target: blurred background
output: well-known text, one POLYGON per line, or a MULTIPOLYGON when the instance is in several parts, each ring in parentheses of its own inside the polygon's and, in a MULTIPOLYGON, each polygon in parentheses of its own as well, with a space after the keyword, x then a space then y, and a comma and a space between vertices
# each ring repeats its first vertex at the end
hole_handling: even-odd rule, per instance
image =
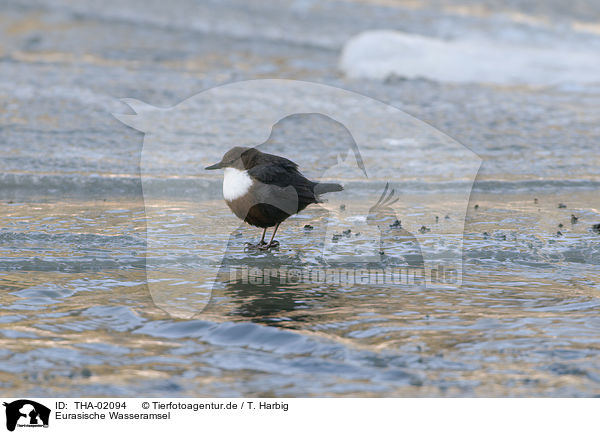
MULTIPOLYGON (((600 392, 600 250, 594 224, 599 223, 600 158, 597 145, 600 134, 600 3, 590 0, 497 0, 195 1, 0 1, 0 388, 8 395, 115 396, 597 396, 600 392), (262 294, 235 283, 225 293, 212 317, 175 321, 151 303, 145 280, 145 215, 139 174, 143 134, 122 124, 110 114, 130 111, 120 98, 133 98, 166 108, 215 85, 256 78, 284 78, 312 81, 352 90, 393 105, 441 130, 478 154, 484 160, 473 190, 465 230, 464 287, 423 292, 413 289, 357 288, 338 291, 323 287, 265 288, 262 294)), ((185 201, 174 204, 165 224, 182 223, 195 211, 185 201)), ((434 218, 412 210, 426 224, 436 231, 434 218)))

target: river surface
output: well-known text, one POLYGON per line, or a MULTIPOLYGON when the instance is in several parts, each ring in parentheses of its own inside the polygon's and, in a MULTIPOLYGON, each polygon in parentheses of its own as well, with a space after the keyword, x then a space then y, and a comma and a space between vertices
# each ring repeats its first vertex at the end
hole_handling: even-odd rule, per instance
MULTIPOLYGON (((0 12, 0 319, 0 389, 5 396, 356 396, 375 397, 600 396, 600 235, 591 228, 600 221, 600 86, 571 74, 551 85, 524 76, 520 83, 455 82, 429 77, 350 78, 338 67, 342 50, 348 39, 366 30, 387 29, 444 40, 490 41, 512 47, 516 59, 537 47, 596 52, 600 46, 600 6, 590 1, 513 1, 510 7, 499 1, 285 1, 143 2, 7 1, 0 12), (359 171, 345 170, 342 182, 357 187, 355 196, 331 196, 328 204, 310 207, 281 226, 278 251, 250 252, 243 243, 259 238, 259 230, 242 225, 223 230, 231 215, 220 199, 221 177, 189 162, 193 149, 173 136, 159 166, 144 166, 144 134, 123 124, 113 114, 132 112, 121 98, 134 98, 156 107, 171 107, 207 88, 243 80, 272 78, 303 80, 342 88, 391 104, 463 145, 482 160, 469 196, 457 193, 469 177, 460 170, 461 157, 448 153, 400 167, 402 182, 396 183, 396 216, 410 235, 419 239, 422 256, 441 261, 456 253, 454 241, 463 239, 461 285, 331 285, 318 280, 258 280, 229 272, 232 262, 249 270, 271 266, 333 268, 320 259, 325 247, 347 252, 357 244, 377 258, 377 225, 369 224, 369 211, 383 190, 389 173, 374 171, 366 182, 359 171), (156 257, 173 264, 179 276, 171 288, 190 283, 184 272, 222 276, 213 288, 199 288, 194 300, 186 290, 165 298, 156 278, 156 257), (358 217, 337 221, 335 245, 325 227, 340 209, 358 217), (217 258, 217 265, 194 267, 201 255, 217 258), (157 187, 151 201, 144 194, 148 185, 157 187), (195 198, 187 194, 199 184, 203 188, 195 198), (445 245, 427 243, 443 234, 445 245)), ((318 177, 318 160, 347 154, 346 134, 333 122, 302 114, 283 123, 266 145, 298 162, 306 173, 318 177)), ((368 167, 385 160, 391 150, 382 145, 363 154, 368 167)), ((396 244, 383 242, 384 258, 403 256, 396 244)), ((206 166, 222 152, 214 148, 200 160, 206 166)), ((365 263, 350 263, 345 269, 362 270, 365 263)))

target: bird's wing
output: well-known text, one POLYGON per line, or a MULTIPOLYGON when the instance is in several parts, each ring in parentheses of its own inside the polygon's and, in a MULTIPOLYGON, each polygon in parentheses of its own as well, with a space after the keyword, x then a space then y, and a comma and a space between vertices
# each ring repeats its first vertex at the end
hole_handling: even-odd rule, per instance
POLYGON ((311 203, 317 202, 314 192, 315 183, 304 177, 295 167, 268 164, 263 165, 258 165, 248 170, 248 174, 256 180, 262 183, 277 186, 283 188, 290 186, 296 190, 296 195, 298 203, 298 210, 302 209, 311 203))
POLYGON ((273 184, 282 187, 289 185, 293 182, 294 175, 293 173, 295 170, 284 166, 268 164, 263 164, 252 167, 247 173, 256 180, 266 184, 273 184))
POLYGON ((262 160, 264 164, 269 165, 274 165, 278 166, 283 167, 289 170, 293 170, 298 168, 298 165, 294 162, 284 157, 266 153, 262 153, 262 160))
POLYGON ((256 182, 254 189, 254 195, 250 207, 259 204, 269 204, 281 210, 290 215, 297 213, 299 209, 299 201, 297 192, 292 186, 282 187, 272 184, 267 184, 260 182, 256 182))

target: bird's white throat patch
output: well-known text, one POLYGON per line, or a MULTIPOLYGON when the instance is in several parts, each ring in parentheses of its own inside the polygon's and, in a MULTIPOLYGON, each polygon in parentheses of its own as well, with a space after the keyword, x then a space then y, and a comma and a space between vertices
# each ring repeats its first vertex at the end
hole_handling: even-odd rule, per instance
POLYGON ((239 198, 248 192, 253 182, 246 170, 242 171, 234 168, 227 168, 224 170, 223 193, 224 199, 228 201, 232 201, 239 198))

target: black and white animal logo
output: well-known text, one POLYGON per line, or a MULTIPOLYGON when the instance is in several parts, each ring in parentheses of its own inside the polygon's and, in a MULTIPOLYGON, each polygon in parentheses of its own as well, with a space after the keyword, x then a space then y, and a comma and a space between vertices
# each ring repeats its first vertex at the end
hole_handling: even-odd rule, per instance
POLYGON ((6 426, 8 431, 14 431, 16 427, 48 427, 51 410, 45 406, 32 400, 21 399, 8 403, 4 403, 6 415, 6 426))

